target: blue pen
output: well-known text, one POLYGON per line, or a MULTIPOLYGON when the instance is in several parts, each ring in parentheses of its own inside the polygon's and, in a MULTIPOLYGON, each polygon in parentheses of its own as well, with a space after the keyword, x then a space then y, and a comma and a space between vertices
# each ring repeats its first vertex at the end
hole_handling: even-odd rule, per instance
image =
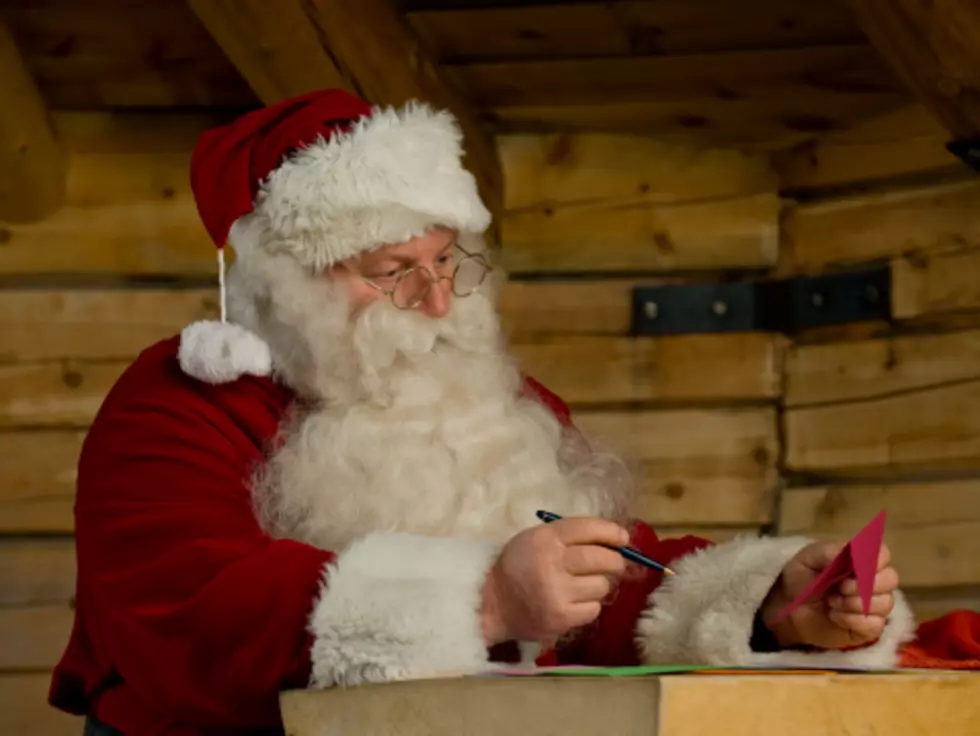
MULTIPOLYGON (((650 568, 662 571, 668 575, 676 575, 674 571, 662 564, 644 555, 636 549, 627 546, 615 547, 607 545, 601 545, 619 552, 623 557, 627 559, 650 568)), ((540 510, 535 513, 539 519, 546 523, 561 520, 561 516, 552 512, 540 510)))

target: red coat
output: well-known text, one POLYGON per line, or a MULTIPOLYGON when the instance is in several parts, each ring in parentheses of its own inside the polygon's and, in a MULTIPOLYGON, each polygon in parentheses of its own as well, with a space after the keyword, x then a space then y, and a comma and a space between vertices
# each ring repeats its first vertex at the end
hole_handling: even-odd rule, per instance
MULTIPOLYGON (((246 377, 227 385, 209 386, 183 375, 176 359, 178 340, 174 337, 146 350, 109 393, 86 439, 79 462, 76 510, 78 572, 75 623, 69 644, 53 675, 49 702, 70 713, 92 715, 127 734, 220 734, 260 728, 279 732, 278 692, 287 688, 307 687, 311 676, 310 615, 322 590, 325 567, 335 554, 297 542, 269 538, 257 524, 244 478, 263 458, 293 395, 269 379, 246 377)), ((636 624, 661 578, 647 570, 619 588, 614 601, 584 636, 541 660, 598 664, 633 664, 644 654, 636 624)), ((668 563, 684 556, 696 565, 701 556, 688 554, 709 545, 701 539, 660 540, 649 526, 638 524, 633 542, 653 557, 668 563)), ((539 384, 527 382, 564 422, 570 421, 567 407, 539 384)), ((648 622, 650 642, 679 626, 678 619, 648 622)), ((751 625, 744 622, 746 651, 751 625)), ((668 619, 673 600, 662 603, 668 619)))

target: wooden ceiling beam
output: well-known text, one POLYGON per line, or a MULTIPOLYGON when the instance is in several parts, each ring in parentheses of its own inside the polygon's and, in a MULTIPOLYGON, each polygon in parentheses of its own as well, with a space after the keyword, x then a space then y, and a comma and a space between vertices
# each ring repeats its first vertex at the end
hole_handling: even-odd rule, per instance
POLYGON ((64 196, 67 172, 65 155, 58 142, 49 118, 45 103, 23 60, 9 29, 0 21, 0 173, 0 220, 8 222, 28 222, 42 219, 60 207, 64 196))
POLYGON ((893 70, 942 123, 957 142, 973 144, 974 159, 966 161, 980 170, 980 43, 980 4, 973 0, 848 0, 858 22, 877 51, 893 70))
POLYGON ((358 94, 373 104, 401 105, 415 98, 454 112, 465 136, 466 166, 476 177, 483 199, 496 218, 502 202, 502 176, 495 141, 463 98, 442 78, 436 66, 390 0, 188 0, 192 9, 263 102, 268 104, 318 88, 341 87, 358 94))

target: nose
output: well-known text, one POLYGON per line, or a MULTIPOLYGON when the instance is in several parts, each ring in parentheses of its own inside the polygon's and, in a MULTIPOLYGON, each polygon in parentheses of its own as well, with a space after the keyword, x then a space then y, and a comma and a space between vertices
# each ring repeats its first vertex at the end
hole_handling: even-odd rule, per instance
POLYGON ((432 318, 442 318, 448 314, 451 304, 452 293, 451 292, 451 285, 447 280, 443 279, 433 283, 425 298, 419 306, 420 311, 432 318))

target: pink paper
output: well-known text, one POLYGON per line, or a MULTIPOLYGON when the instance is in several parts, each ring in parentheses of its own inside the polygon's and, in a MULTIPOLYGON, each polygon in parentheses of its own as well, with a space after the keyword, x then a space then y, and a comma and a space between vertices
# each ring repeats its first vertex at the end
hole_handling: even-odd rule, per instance
POLYGON ((869 615, 877 568, 878 559, 883 539, 886 512, 883 510, 849 541, 835 559, 791 602, 782 608, 770 624, 777 623, 807 602, 822 595, 828 590, 853 576, 857 581, 865 615, 869 615))

